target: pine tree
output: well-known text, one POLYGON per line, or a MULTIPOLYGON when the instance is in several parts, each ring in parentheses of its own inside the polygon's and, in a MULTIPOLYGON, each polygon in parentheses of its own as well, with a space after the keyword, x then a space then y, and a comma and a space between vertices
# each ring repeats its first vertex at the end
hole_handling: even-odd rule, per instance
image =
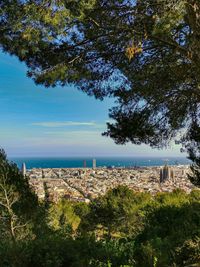
POLYGON ((191 174, 188 174, 188 177, 193 184, 198 187, 200 187, 200 128, 198 124, 197 123, 193 123, 193 125, 191 129, 187 138, 188 138, 188 140, 185 145, 187 149, 189 156, 188 158, 194 163, 190 166, 191 172, 191 174))
POLYGON ((32 226, 32 219, 37 208, 38 207, 37 198, 31 190, 29 186, 27 178, 22 175, 22 174, 14 163, 8 161, 5 154, 4 150, 0 150, 0 220, 0 224, 2 240, 1 241, 9 239, 15 242, 20 239, 26 238, 26 236, 30 236, 32 226))

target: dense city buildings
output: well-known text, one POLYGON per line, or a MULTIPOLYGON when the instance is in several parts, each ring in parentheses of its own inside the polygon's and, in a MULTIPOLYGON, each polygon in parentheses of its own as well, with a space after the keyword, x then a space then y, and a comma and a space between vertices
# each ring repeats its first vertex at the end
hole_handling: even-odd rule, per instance
POLYGON ((90 200, 106 193, 106 191, 119 185, 126 185, 134 191, 147 192, 154 194, 161 192, 170 192, 178 188, 182 189, 188 193, 195 188, 191 183, 187 177, 187 173, 190 171, 189 166, 172 166, 174 167, 165 166, 163 167, 152 167, 130 168, 78 168, 32 169, 26 172, 29 179, 29 181, 39 198, 39 199, 44 200, 45 198, 50 201, 57 201, 61 198, 65 198, 78 201, 90 201, 90 200))

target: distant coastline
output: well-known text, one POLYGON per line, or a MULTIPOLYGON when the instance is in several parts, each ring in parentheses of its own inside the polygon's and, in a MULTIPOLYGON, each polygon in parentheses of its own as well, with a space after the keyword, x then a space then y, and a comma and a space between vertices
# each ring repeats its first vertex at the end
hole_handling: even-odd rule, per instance
MULTIPOLYGON (((189 165, 191 162, 187 158, 179 157, 171 157, 167 158, 161 157, 160 158, 156 157, 94 157, 96 160, 96 166, 99 167, 132 168, 133 167, 147 167, 162 166, 166 164, 175 166, 180 165, 189 165)), ((33 157, 10 157, 9 159, 17 164, 20 169, 23 162, 25 162, 27 169, 38 168, 80 168, 84 167, 84 160, 86 163, 86 168, 92 168, 92 162, 93 158, 91 157, 33 157)))

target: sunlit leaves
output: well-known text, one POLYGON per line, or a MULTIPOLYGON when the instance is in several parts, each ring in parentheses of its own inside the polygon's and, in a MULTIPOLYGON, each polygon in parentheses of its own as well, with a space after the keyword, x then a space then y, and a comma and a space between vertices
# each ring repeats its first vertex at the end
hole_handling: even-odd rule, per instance
POLYGON ((141 42, 137 45, 139 46, 133 46, 135 45, 129 46, 126 48, 126 55, 129 60, 129 61, 133 58, 134 58, 135 55, 142 53, 142 51, 143 51, 141 42))

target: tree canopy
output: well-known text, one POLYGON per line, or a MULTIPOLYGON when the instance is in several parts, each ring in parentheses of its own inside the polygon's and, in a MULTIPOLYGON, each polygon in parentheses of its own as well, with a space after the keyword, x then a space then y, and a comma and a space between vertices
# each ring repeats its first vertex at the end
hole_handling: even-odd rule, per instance
POLYGON ((182 137, 190 131, 195 122, 199 127, 200 75, 200 4, 198 0, 108 0, 88 0, 74 1, 66 0, 52 1, 28 0, 4 1, 0 2, 0 46, 4 51, 17 56, 20 60, 25 61, 29 69, 28 75, 34 79, 36 83, 47 86, 64 85, 71 83, 76 84, 80 90, 101 99, 110 96, 116 98, 116 106, 111 109, 109 114, 113 122, 108 123, 108 128, 105 134, 113 138, 116 143, 123 144, 129 141, 135 144, 145 143, 154 146, 161 146, 165 145, 176 136, 182 137))

